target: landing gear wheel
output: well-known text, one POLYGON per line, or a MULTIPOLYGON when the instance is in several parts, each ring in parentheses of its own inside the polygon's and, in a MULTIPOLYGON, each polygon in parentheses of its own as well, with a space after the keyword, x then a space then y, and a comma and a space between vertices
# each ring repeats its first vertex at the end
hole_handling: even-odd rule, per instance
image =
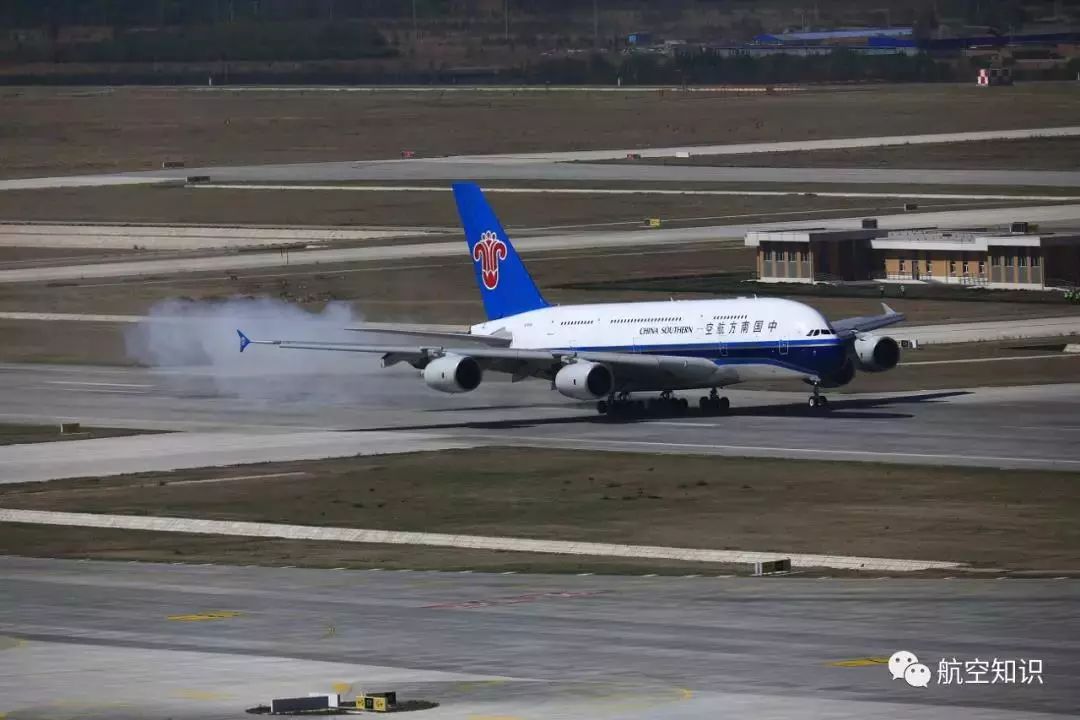
POLYGON ((714 407, 717 411, 722 412, 727 412, 730 408, 730 400, 726 397, 719 397, 714 400, 714 407))
POLYGON ((602 400, 597 402, 597 410, 600 415, 604 415, 608 414, 610 407, 607 401, 602 400))
POLYGON ((824 410, 828 409, 828 401, 825 396, 813 395, 809 399, 809 408, 817 410, 824 410))

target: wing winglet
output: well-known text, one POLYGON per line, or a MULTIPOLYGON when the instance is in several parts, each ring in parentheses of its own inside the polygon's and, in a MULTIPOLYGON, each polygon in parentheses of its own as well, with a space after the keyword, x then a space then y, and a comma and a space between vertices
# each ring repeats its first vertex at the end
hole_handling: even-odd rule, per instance
POLYGON ((237 329, 237 334, 240 340, 240 352, 242 353, 252 342, 240 329, 237 329))

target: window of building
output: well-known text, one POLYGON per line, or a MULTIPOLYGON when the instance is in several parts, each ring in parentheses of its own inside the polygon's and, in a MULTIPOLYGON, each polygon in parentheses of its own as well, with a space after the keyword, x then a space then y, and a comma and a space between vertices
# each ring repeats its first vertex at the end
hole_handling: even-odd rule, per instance
POLYGON ((1020 253, 1017 258, 1019 267, 1027 267, 1027 258, 1026 254, 1020 253))
POLYGON ((949 274, 951 275, 955 275, 956 273, 956 261, 954 260, 950 260, 949 263, 949 274))
POLYGON ((899 272, 906 272, 906 259, 901 256, 898 261, 899 272))
POLYGON ((1037 253, 1033 253, 1031 256, 1031 267, 1039 267, 1041 262, 1041 256, 1037 253))
POLYGON ((1004 263, 1006 267, 1014 267, 1014 256, 1011 254, 1005 256, 1004 263))

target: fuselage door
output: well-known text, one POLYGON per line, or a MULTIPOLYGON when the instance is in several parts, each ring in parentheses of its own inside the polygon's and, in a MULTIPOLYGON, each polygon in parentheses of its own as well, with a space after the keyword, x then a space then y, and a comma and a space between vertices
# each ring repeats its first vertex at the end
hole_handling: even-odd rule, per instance
POLYGON ((788 355, 788 347, 789 343, 788 339, 784 338, 780 338, 778 341, 778 353, 781 355, 788 355))

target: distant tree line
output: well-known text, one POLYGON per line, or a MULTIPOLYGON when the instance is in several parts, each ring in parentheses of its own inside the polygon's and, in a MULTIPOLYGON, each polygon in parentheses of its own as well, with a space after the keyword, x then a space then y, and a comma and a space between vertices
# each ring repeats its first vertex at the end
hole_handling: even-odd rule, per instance
POLYGON ((290 23, 255 23, 245 22, 191 26, 166 26, 158 28, 116 28, 105 36, 59 43, 55 35, 35 41, 19 41, 0 48, 0 59, 62 63, 141 63, 229 61, 295 61, 394 57, 398 52, 374 26, 365 22, 352 21, 336 22, 307 21, 290 23))

